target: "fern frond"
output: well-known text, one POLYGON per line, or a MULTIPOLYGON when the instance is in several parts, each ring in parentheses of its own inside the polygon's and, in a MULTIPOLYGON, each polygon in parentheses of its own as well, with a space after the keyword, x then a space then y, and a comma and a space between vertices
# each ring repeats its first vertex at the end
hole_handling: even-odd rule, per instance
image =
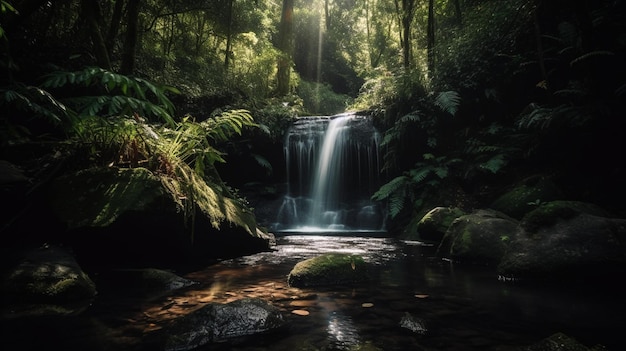
POLYGON ((405 196, 404 192, 395 192, 397 193, 393 193, 389 200, 389 213, 391 217, 391 218, 395 218, 402 210, 404 207, 405 200, 405 196))
POLYGON ((435 100, 435 105, 442 109, 443 111, 448 113, 454 116, 458 110, 461 102, 461 97, 457 92, 453 91, 446 91, 438 94, 435 100))
POLYGON ((393 194, 401 190, 406 186, 409 179, 404 175, 395 178, 380 187, 371 197, 372 200, 379 201, 384 200, 388 198, 393 194))
POLYGON ((244 127, 255 127, 259 126, 255 123, 251 114, 246 110, 232 110, 223 112, 218 116, 209 118, 201 123, 206 129, 208 133, 207 137, 211 137, 214 141, 219 142, 228 140, 232 136, 236 134, 241 135, 244 127))
POLYGON ((573 99, 585 97, 585 96, 589 95, 589 92, 582 89, 562 89, 557 91, 556 92, 555 90, 554 95, 561 97, 568 98, 573 98, 573 99))
POLYGON ((270 162, 264 157, 258 154, 253 153, 252 156, 259 165, 268 171, 268 174, 272 172, 273 170, 273 168, 270 162))
POLYGON ((381 142, 381 146, 385 146, 390 144, 393 140, 397 140, 400 136, 400 132, 399 128, 391 128, 387 131, 385 133, 381 142))
POLYGON ((0 106, 6 104, 15 106, 19 110, 31 112, 44 117, 56 124, 60 123, 64 120, 71 117, 71 113, 64 104, 56 99, 47 91, 38 87, 16 83, 11 89, 0 89, 0 106))
POLYGON ((97 67, 87 67, 83 70, 72 72, 60 71, 52 72, 45 76, 42 84, 42 88, 59 88, 69 85, 84 87, 96 87, 106 92, 99 96, 84 96, 69 100, 80 104, 78 108, 82 114, 93 115, 106 110, 109 116, 120 112, 130 117, 135 113, 147 116, 154 116, 174 127, 174 106, 170 99, 166 96, 166 92, 175 93, 179 91, 172 87, 158 86, 144 79, 122 75, 97 67))
POLYGON ((413 111, 401 117, 397 122, 398 123, 403 123, 401 124, 412 122, 420 122, 421 118, 421 116, 419 113, 419 111, 413 111))
POLYGON ((433 166, 427 166, 417 169, 411 169, 409 172, 411 179, 415 184, 418 184, 425 180, 433 170, 433 166))
POLYGON ((553 114, 553 109, 549 108, 542 108, 540 107, 535 109, 531 112, 521 117, 517 123, 517 127, 521 129, 545 129, 549 128, 552 120, 553 114))
POLYGON ((498 173, 508 162, 506 159, 504 154, 497 154, 489 159, 487 162, 480 164, 479 168, 485 169, 493 173, 494 174, 498 173))
POLYGON ((597 50, 585 54, 578 57, 574 59, 570 62, 570 66, 572 66, 572 67, 577 64, 580 64, 591 58, 600 57, 612 56, 616 55, 613 52, 605 50, 597 50))

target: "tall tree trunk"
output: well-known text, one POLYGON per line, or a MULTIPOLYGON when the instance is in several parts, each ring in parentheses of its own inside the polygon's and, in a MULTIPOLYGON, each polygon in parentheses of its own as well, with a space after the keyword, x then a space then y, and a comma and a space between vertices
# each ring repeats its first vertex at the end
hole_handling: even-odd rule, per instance
POLYGON ((81 0, 81 12, 89 30, 90 36, 92 43, 92 49, 98 65, 99 66, 105 69, 111 69, 111 65, 107 49, 98 20, 98 19, 102 17, 98 2, 90 0, 81 0))
POLYGON ((279 32, 279 39, 278 48, 280 52, 278 60, 277 85, 277 93, 280 97, 288 94, 290 89, 289 85, 290 79, 290 74, 293 52, 293 42, 292 38, 293 34, 293 10, 294 0, 283 0, 283 4, 279 32))
POLYGON ((120 73, 129 75, 134 73, 135 67, 136 48, 138 39, 138 20, 139 16, 140 0, 129 0, 127 7, 127 22, 126 35, 124 43, 124 48, 122 56, 122 61, 120 69, 120 73))
POLYGON ((112 56, 114 49, 115 40, 119 32, 119 30, 122 20, 124 5, 125 0, 116 0, 110 23, 109 29, 107 34, 105 43, 110 57, 112 56))
POLYGON ((233 4, 235 0, 230 0, 228 6, 228 22, 227 35, 225 55, 224 63, 224 67, 226 71, 228 71, 230 59, 232 48, 232 37, 233 15, 233 4))
POLYGON ((411 25, 413 21, 415 6, 415 0, 403 0, 399 3, 395 0, 396 10, 400 19, 400 24, 401 28, 400 33, 400 40, 403 56, 403 64, 406 69, 410 69, 412 57, 412 50, 410 38, 411 30, 411 25))
POLYGON ((427 58, 428 70, 431 74, 434 73, 435 67, 435 19, 434 4, 434 0, 429 0, 428 12, 427 45, 427 58))

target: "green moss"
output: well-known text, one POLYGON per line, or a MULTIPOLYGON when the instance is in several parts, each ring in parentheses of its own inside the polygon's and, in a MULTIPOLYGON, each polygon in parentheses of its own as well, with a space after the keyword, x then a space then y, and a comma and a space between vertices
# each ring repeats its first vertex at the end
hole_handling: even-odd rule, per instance
POLYGON ((534 177, 519 185, 508 192, 502 195, 490 205, 491 208, 497 210, 515 218, 520 219, 527 213, 535 208, 536 204, 557 199, 560 192, 552 182, 538 177, 534 177))
POLYGON ((297 263, 289 274, 288 279, 289 286, 306 286, 329 285, 336 285, 354 283, 366 280, 367 276, 366 265, 362 257, 354 255, 342 254, 326 254, 305 260, 297 263))
POLYGON ((560 220, 564 220, 572 218, 582 213, 585 213, 598 216, 608 216, 608 214, 603 210, 595 205, 587 203, 574 201, 554 201, 545 203, 534 210, 525 215, 521 222, 521 226, 529 233, 535 233, 539 228, 552 226, 560 220))

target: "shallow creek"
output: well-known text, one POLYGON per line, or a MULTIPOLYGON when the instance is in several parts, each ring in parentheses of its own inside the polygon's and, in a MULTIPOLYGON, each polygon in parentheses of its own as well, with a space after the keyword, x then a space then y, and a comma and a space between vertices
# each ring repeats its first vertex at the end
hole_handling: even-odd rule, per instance
POLYGON ((175 317, 191 312, 209 302, 227 302, 246 297, 261 297, 283 310, 288 325, 278 332, 241 339, 235 342, 208 345, 199 350, 239 350, 243 351, 276 350, 292 351, 301 350, 512 350, 535 343, 556 332, 562 332, 588 346, 602 344, 610 350, 621 350, 626 343, 622 335, 626 322, 623 292, 598 287, 540 287, 500 281, 492 268, 455 264, 434 256, 435 248, 421 243, 369 236, 335 235, 278 235, 276 250, 225 261, 183 276, 201 283, 160 298, 148 299, 101 295, 86 313, 53 327, 45 323, 24 326, 32 329, 27 333, 14 324, 11 328, 41 340, 24 340, 19 349, 39 349, 31 345, 44 345, 61 350, 153 350, 149 336, 175 317), (287 274, 298 261, 330 251, 362 255, 374 269, 373 280, 365 286, 297 289, 287 286, 287 274), (399 322, 408 314, 423 321, 427 331, 420 335, 402 327, 399 322))

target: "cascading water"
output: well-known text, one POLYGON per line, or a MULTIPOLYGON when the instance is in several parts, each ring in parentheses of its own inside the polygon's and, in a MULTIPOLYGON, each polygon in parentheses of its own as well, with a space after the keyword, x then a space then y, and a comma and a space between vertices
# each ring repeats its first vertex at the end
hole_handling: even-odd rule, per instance
POLYGON ((301 117, 292 125, 285 139, 284 146, 287 174, 287 193, 279 210, 277 220, 272 229, 277 232, 384 231, 384 212, 378 204, 371 201, 370 196, 380 187, 380 158, 379 151, 380 135, 373 126, 370 117, 351 113, 332 116, 323 116, 301 117))

